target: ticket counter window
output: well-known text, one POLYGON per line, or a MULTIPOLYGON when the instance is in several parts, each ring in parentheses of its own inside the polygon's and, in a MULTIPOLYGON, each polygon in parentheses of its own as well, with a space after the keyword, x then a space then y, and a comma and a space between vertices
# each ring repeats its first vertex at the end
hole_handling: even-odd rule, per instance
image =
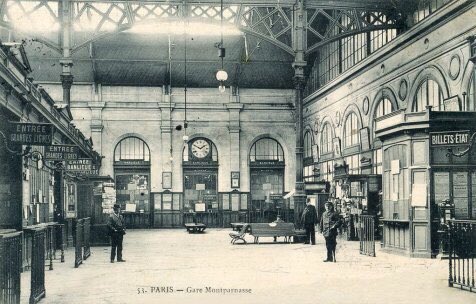
POLYGON ((142 213, 150 211, 149 196, 149 176, 142 174, 116 174, 116 202, 121 205, 121 210, 128 212, 137 212, 142 213))
POLYGON ((258 222, 270 222, 276 220, 277 212, 277 208, 281 208, 277 199, 282 197, 284 190, 284 155, 282 147, 276 140, 269 138, 264 138, 257 141, 252 147, 250 153, 250 177, 251 199, 251 212, 252 220, 258 222))
POLYGON ((209 212, 214 211, 218 211, 219 207, 217 193, 217 172, 212 173, 210 172, 203 173, 205 172, 195 171, 197 172, 185 172, 184 175, 185 200, 184 205, 184 212, 191 212, 196 211, 200 212, 205 211, 209 212))

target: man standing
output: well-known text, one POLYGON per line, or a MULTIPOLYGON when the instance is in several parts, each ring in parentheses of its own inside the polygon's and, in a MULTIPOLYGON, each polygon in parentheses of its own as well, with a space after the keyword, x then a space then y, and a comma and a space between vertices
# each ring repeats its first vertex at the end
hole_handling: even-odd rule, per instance
POLYGON ((323 262, 336 262, 335 255, 336 243, 337 229, 340 225, 340 219, 338 214, 334 210, 332 202, 328 201, 325 205, 326 210, 323 214, 320 223, 320 230, 325 238, 327 251, 327 257, 323 262))
POLYGON ((302 214, 301 218, 301 222, 302 222, 306 232, 306 237, 305 244, 309 244, 311 241, 312 245, 315 245, 315 225, 318 223, 318 219, 316 209, 311 203, 311 201, 309 197, 306 202, 306 206, 302 214))
POLYGON ((108 220, 108 226, 111 238, 111 253, 110 260, 113 264, 116 256, 116 247, 117 249, 117 262, 126 262, 122 258, 122 249, 123 237, 125 233, 125 228, 123 216, 120 213, 120 205, 114 204, 113 212, 110 216, 108 220))

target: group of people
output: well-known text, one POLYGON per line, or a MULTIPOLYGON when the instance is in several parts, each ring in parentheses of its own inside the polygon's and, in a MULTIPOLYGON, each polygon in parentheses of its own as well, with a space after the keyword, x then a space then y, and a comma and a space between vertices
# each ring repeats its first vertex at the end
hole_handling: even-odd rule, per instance
MULTIPOLYGON (((332 202, 325 202, 325 208, 326 210, 322 215, 319 222, 316 209, 311 203, 311 199, 307 199, 306 206, 302 213, 301 222, 302 222, 306 232, 306 239, 305 244, 316 245, 315 236, 315 226, 319 223, 319 229, 325 238, 327 251, 327 257, 323 262, 336 262, 335 255, 337 230, 342 223, 339 216, 334 210, 332 202)), ((120 213, 120 205, 115 204, 113 210, 108 220, 108 228, 111 241, 111 249, 110 262, 114 263, 117 254, 117 262, 126 262, 122 257, 122 249, 123 237, 126 233, 125 225, 123 216, 120 213)))
POLYGON ((303 211, 301 218, 301 222, 306 232, 306 237, 305 244, 310 244, 315 245, 315 226, 319 223, 319 230, 323 235, 326 242, 327 256, 324 262, 337 262, 335 257, 337 230, 342 224, 339 215, 334 210, 333 204, 329 201, 325 203, 325 207, 326 211, 324 212, 319 221, 316 209, 311 203, 309 197, 306 202, 306 206, 303 211))

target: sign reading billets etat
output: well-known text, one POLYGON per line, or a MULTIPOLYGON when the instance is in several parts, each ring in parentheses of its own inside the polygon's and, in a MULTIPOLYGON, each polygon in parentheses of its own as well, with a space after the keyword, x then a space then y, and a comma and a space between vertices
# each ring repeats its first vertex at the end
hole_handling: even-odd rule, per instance
POLYGON ((454 131, 438 132, 430 133, 430 146, 447 146, 464 145, 468 145, 470 136, 469 135, 469 131, 465 130, 466 131, 454 131))
POLYGON ((53 125, 48 123, 28 123, 10 122, 10 142, 19 144, 28 145, 34 145, 43 146, 52 144, 53 132, 53 125))
POLYGON ((77 159, 75 160, 67 160, 66 163, 66 169, 68 172, 86 174, 98 174, 98 170, 96 166, 92 163, 92 159, 77 159))
POLYGON ((69 145, 53 145, 45 147, 44 159, 49 160, 56 160, 60 161, 65 160, 75 160, 79 158, 79 149, 77 146, 69 145))

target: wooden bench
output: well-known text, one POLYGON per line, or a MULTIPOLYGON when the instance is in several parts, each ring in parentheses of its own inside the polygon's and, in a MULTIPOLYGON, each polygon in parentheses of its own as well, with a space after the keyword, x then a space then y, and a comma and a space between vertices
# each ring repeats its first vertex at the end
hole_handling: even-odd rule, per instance
POLYGON ((238 222, 234 223, 230 223, 230 225, 234 231, 240 231, 241 229, 246 223, 241 222, 238 222))
POLYGON ((187 223, 186 222, 185 227, 188 233, 203 233, 207 226, 205 224, 201 223, 187 223))
POLYGON ((291 236, 296 235, 293 223, 277 222, 272 223, 251 223, 250 226, 251 231, 250 234, 254 236, 254 243, 259 243, 259 237, 274 237, 276 242, 276 237, 284 237, 284 241, 288 244, 291 240, 291 236))

